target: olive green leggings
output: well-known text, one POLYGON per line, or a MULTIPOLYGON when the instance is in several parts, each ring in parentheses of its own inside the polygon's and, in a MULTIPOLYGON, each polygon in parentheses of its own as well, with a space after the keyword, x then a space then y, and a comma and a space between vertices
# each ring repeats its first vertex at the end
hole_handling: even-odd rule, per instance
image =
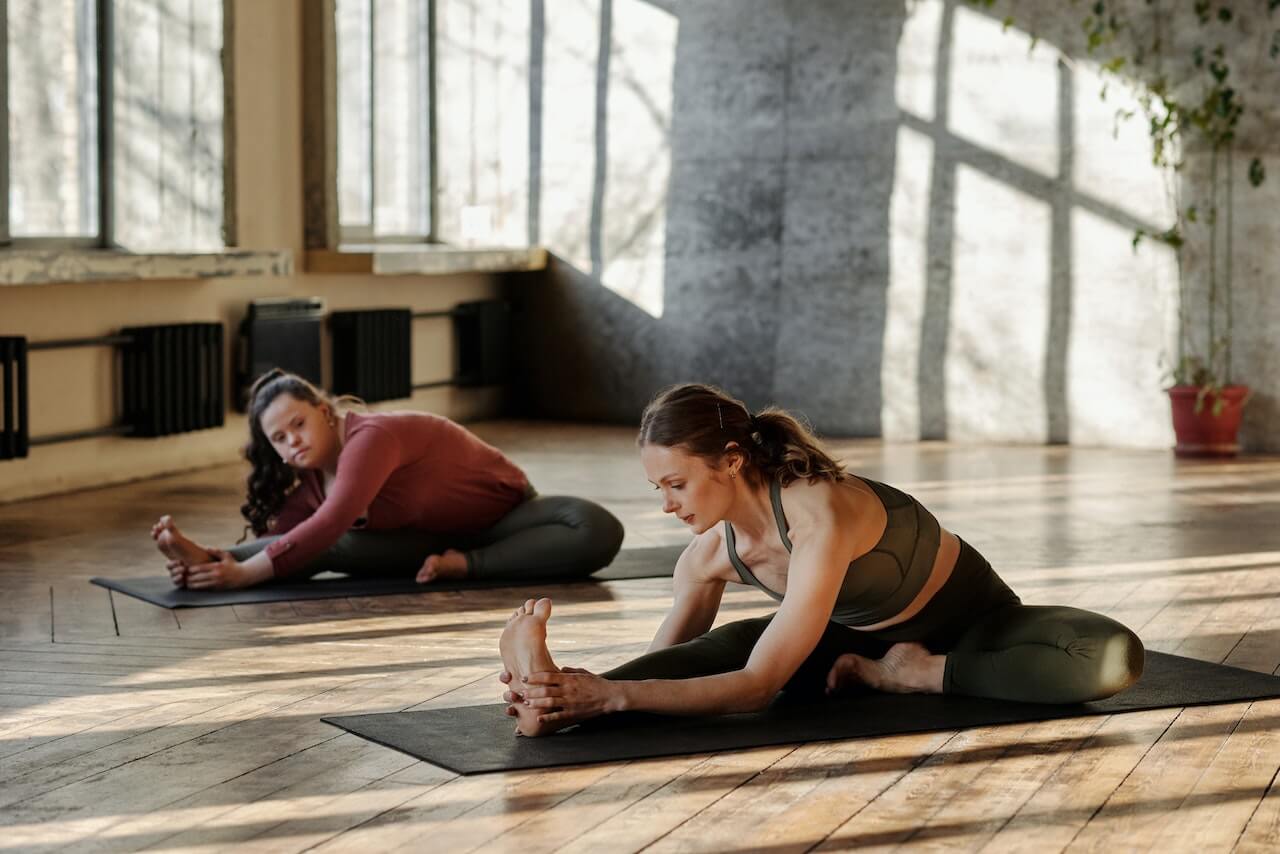
MULTIPOLYGON (((1143 672, 1144 645, 1130 629, 1103 615, 1071 607, 1023 605, 973 548, 962 542, 960 557, 950 579, 915 617, 882 631, 867 632, 830 622, 820 641, 783 690, 790 694, 815 695, 824 692, 827 674, 837 658, 847 652, 878 659, 896 642, 915 641, 946 657, 943 691, 951 693, 1005 700, 1044 703, 1074 703, 1107 698, 1132 684, 1143 672)), ((609 679, 626 680, 687 678, 742 669, 771 616, 728 623, 690 641, 646 654, 602 675, 609 679)))
MULTIPOLYGON (((623 528, 617 518, 598 504, 576 497, 535 495, 513 509, 489 529, 475 534, 441 534, 412 530, 348 531, 332 547, 305 566, 300 575, 308 576, 327 571, 363 576, 399 577, 414 576, 428 556, 450 549, 462 550, 467 556, 470 577, 479 580, 536 580, 581 578, 609 564, 622 546, 623 528)), ((244 560, 267 547, 277 537, 267 537, 227 549, 236 560, 244 560)))

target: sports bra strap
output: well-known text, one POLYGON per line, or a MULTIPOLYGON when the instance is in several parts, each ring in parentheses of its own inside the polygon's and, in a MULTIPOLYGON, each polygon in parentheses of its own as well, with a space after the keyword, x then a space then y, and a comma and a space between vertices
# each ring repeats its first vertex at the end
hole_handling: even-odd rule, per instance
POLYGON ((781 496, 781 482, 775 478, 771 483, 771 498, 775 519, 781 539, 788 552, 792 552, 792 543, 788 536, 788 525, 783 508, 781 496))

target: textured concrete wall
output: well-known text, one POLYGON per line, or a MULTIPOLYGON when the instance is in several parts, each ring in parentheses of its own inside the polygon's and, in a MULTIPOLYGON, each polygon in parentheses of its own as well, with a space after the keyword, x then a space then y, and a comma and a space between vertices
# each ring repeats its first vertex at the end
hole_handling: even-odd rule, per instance
MULTIPOLYGON (((1147 241, 1133 251, 1133 233, 1166 229, 1173 210, 1140 119, 1117 125, 1116 112, 1135 105, 1125 86, 1107 82, 1080 42, 1083 7, 1007 3, 988 9, 956 0, 867 0, 863 2, 758 0, 595 0, 569 8, 534 0, 528 22, 529 168, 508 180, 528 182, 528 239, 542 241, 561 258, 544 281, 520 286, 527 320, 523 388, 529 411, 548 416, 633 421, 652 392, 681 379, 718 382, 756 406, 774 402, 799 410, 828 434, 1167 447, 1173 442, 1163 386, 1177 353, 1177 261, 1167 248, 1147 241)), ((1251 449, 1280 447, 1266 425, 1275 418, 1277 346, 1264 331, 1279 319, 1262 271, 1274 265, 1273 181, 1261 191, 1237 190, 1236 374, 1257 387, 1243 439, 1251 449)), ((1257 152, 1277 175, 1272 134, 1251 130, 1242 140, 1237 169, 1257 152)), ((1275 81, 1256 73, 1241 88, 1260 105, 1275 81)), ((1185 258, 1193 297, 1202 282, 1202 263, 1193 249, 1185 258)), ((1232 44, 1246 47, 1257 29, 1237 28, 1232 44)), ((1271 126, 1267 106, 1257 110, 1260 128, 1271 126)), ((1189 44, 1193 33, 1178 31, 1172 41, 1189 44)), ((1185 181, 1199 182, 1194 161, 1185 181)))
MULTIPOLYGON (((577 173, 542 171, 539 230, 547 245, 562 257, 546 283, 524 289, 531 357, 525 384, 531 410, 551 416, 633 420, 652 393, 665 384, 692 379, 717 382, 758 407, 772 401, 798 408, 826 430, 871 435, 880 433, 880 370, 888 274, 888 214, 893 172, 895 47, 906 15, 901 2, 864 3, 851 19, 848 3, 788 3, 781 0, 654 4, 614 0, 577 15, 597 18, 574 28, 597 39, 577 49, 597 66, 595 110, 573 113, 560 103, 557 122, 543 121, 540 136, 543 163, 577 163, 577 173), (594 161, 594 188, 579 180, 594 161), (613 99, 632 101, 631 110, 612 108, 613 99), (612 49, 598 51, 602 31, 612 49)), ((562 80, 574 58, 548 50, 543 61, 562 80)), ((547 88, 541 98, 551 112, 562 93, 547 88)), ((546 29, 568 27, 555 6, 546 29)))

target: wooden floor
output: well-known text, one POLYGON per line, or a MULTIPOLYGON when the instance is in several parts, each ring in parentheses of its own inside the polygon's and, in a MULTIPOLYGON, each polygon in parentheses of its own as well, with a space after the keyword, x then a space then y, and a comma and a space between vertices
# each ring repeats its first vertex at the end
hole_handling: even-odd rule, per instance
MULTIPOLYGON (((341 732, 319 720, 326 715, 462 705, 497 700, 497 634, 514 604, 541 588, 166 611, 87 584, 93 574, 136 575, 163 570, 146 533, 155 516, 170 511, 196 539, 225 544, 238 536, 239 468, 231 467, 0 507, 0 851, 184 849, 255 851, 343 850, 796 851, 906 846, 910 849, 1280 851, 1280 700, 550 770, 462 777, 341 732)), ((1176 463, 1167 453, 1031 447, 981 448, 851 442, 837 445, 855 470, 915 493, 950 528, 981 549, 1027 602, 1071 604, 1105 612, 1136 629, 1148 647, 1271 673, 1280 668, 1280 460, 1265 457, 1218 463, 1176 463)), ((630 429, 496 423, 476 428, 526 467, 541 492, 593 496, 624 518, 629 548, 681 542, 688 534, 662 514, 635 458, 630 429)), ((643 650, 669 603, 670 581, 659 579, 557 588, 551 647, 559 662, 601 669, 643 650)), ((727 618, 749 617, 770 605, 761 594, 745 589, 726 596, 727 618)))

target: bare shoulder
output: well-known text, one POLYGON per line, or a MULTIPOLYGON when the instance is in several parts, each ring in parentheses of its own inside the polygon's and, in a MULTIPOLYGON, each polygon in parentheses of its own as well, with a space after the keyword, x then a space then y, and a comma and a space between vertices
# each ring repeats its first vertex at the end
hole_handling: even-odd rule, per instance
POLYGON ((677 560, 675 574, 677 581, 693 582, 726 581, 737 580, 737 576, 729 560, 722 527, 718 525, 695 536, 677 560))
POLYGON ((877 540, 883 531, 886 518, 884 506, 874 492, 860 479, 853 477, 839 482, 795 480, 782 490, 783 507, 793 540, 816 532, 839 531, 857 541, 866 539, 877 540))

